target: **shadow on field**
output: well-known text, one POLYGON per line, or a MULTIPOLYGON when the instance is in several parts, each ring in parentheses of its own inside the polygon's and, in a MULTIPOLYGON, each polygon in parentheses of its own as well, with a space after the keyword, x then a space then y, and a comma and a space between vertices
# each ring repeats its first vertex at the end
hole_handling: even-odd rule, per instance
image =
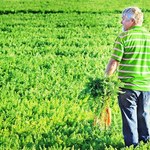
MULTIPOLYGON (((0 15, 9 14, 16 14, 20 13, 25 14, 29 13, 36 14, 53 14, 68 13, 74 13, 81 14, 85 13, 92 14, 101 14, 106 13, 105 11, 85 11, 71 10, 73 11, 69 10, 71 11, 57 10, 39 10, 25 9, 20 10, 22 9, 18 10, 0 10, 0 15)), ((119 13, 120 15, 121 11, 119 10, 115 10, 114 12, 119 13)), ((107 13, 110 13, 113 11, 108 12, 108 10, 107 13)), ((148 9, 147 11, 149 11, 148 9)))

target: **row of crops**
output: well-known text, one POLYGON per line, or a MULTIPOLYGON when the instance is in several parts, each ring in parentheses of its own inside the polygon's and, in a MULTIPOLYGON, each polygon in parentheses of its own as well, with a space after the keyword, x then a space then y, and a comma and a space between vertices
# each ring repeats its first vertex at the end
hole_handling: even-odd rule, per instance
MULTIPOLYGON (((116 37, 121 30, 120 19, 120 12, 129 2, 98 1, 92 0, 73 0, 69 1, 37 0, 3 0, 0 4, 0 97, 0 149, 42 149, 83 149, 100 150, 107 149, 111 150, 118 149, 133 149, 131 148, 123 148, 124 146, 121 128, 121 118, 119 109, 117 104, 116 91, 118 84, 115 77, 107 83, 105 79, 100 82, 104 77, 104 71, 112 51, 113 43, 116 37), (110 105, 112 109, 112 125, 106 129, 100 126, 99 121, 95 126, 94 118, 99 115, 101 108, 108 93, 111 98, 110 105)), ((149 5, 148 1, 144 2, 138 0, 137 5, 144 7, 145 13, 145 25, 150 31, 149 12, 149 5)), ((150 144, 142 144, 138 149, 150 149, 150 144)))

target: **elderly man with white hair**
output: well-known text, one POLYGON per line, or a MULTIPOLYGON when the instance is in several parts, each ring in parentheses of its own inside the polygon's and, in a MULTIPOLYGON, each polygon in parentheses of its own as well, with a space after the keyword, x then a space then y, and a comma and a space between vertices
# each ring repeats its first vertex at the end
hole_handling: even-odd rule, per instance
POLYGON ((118 67, 118 78, 124 83, 124 87, 122 88, 122 92, 118 94, 118 101, 122 116, 123 130, 125 145, 128 146, 132 145, 137 146, 140 141, 147 142, 150 140, 150 33, 146 29, 142 27, 143 18, 143 14, 139 8, 135 7, 130 7, 125 9, 122 13, 122 19, 121 23, 123 27, 123 32, 116 38, 112 55, 105 72, 107 76, 112 75, 118 67))

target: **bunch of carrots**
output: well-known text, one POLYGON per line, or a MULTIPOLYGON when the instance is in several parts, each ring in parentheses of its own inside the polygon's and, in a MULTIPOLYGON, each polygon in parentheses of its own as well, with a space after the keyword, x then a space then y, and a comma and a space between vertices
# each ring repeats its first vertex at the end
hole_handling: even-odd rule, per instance
POLYGON ((95 117, 94 122, 94 126, 97 125, 101 125, 99 126, 105 128, 105 129, 111 125, 111 118, 112 120, 111 115, 111 109, 108 102, 105 104, 104 105, 101 111, 102 112, 100 112, 98 117, 95 117))
POLYGON ((111 78, 103 77, 105 78, 102 78, 90 79, 90 81, 87 85, 91 97, 95 100, 96 104, 98 104, 98 108, 97 106, 94 107, 97 107, 97 115, 94 120, 94 125, 99 125, 103 128, 104 127, 106 128, 110 126, 111 124, 111 107, 110 109, 111 102, 110 100, 114 98, 114 97, 119 91, 119 87, 123 87, 122 83, 117 79, 115 77, 111 78))

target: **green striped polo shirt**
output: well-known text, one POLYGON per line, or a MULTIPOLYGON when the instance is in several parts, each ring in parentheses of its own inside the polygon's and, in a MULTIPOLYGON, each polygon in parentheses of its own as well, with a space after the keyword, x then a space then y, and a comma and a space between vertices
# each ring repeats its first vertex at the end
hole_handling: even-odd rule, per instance
POLYGON ((118 73, 118 77, 124 84, 124 88, 142 91, 150 91, 150 33, 140 26, 135 26, 129 29, 129 30, 122 33, 117 37, 115 43, 114 42, 114 47, 112 55, 112 58, 118 61, 119 63, 118 73))

